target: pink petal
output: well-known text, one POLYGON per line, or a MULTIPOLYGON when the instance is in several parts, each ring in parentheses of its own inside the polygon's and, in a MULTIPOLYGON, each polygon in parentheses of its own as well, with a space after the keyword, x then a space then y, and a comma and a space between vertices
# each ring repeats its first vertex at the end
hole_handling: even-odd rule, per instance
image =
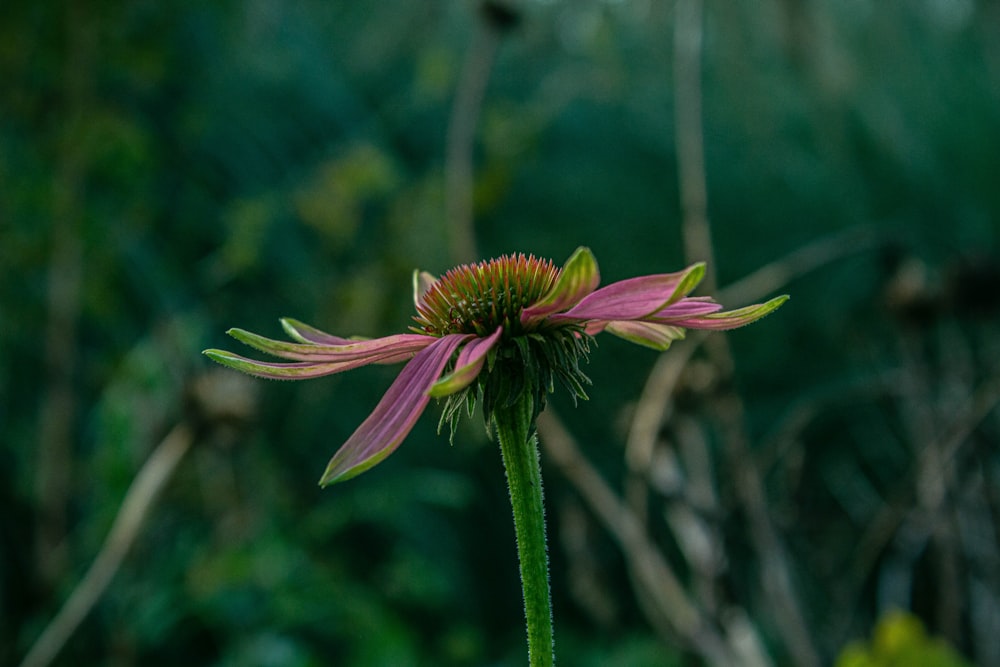
POLYGON ((428 391, 440 375, 454 352, 461 344, 474 336, 466 334, 451 334, 436 340, 415 356, 404 368, 371 414, 332 457, 320 482, 322 486, 349 479, 367 470, 383 460, 396 449, 411 429, 429 401, 428 391))
POLYGON ((503 328, 499 327, 493 334, 485 338, 477 338, 464 346, 460 352, 453 371, 440 379, 430 388, 429 393, 431 397, 438 398, 453 394, 470 385, 479 374, 482 369, 488 353, 495 346, 503 332, 503 328))
POLYGON ((680 301, 661 309, 644 320, 664 323, 672 321, 710 314, 723 310, 721 305, 707 298, 685 298, 680 301))
POLYGON ((721 312, 680 320, 671 320, 670 324, 674 326, 696 329, 717 330, 728 330, 737 328, 758 320, 777 309, 789 298, 786 294, 772 299, 762 304, 753 305, 731 311, 721 312))
POLYGON ((695 264, 681 272, 643 276, 620 281, 596 290, 566 312, 551 317, 551 321, 592 320, 637 320, 651 315, 682 298, 696 286, 704 274, 704 264, 695 264))
POLYGON ((640 321, 613 321, 607 323, 605 330, 610 333, 631 342, 660 351, 664 351, 668 349, 673 341, 683 339, 685 335, 685 329, 676 326, 640 321))
POLYGON ((357 340, 348 339, 334 336, 306 324, 290 318, 282 318, 280 321, 283 328, 290 337, 301 343, 310 343, 322 345, 343 345, 357 342, 357 340))
POLYGON ((263 378, 292 380, 313 378, 338 373, 374 363, 387 363, 395 353, 386 352, 384 357, 372 357, 338 361, 282 363, 257 361, 222 350, 209 349, 203 352, 206 356, 223 365, 248 374, 263 378))
POLYGON ((606 320, 591 320, 584 323, 584 332, 589 335, 594 336, 604 331, 610 322, 606 320))
MULTIPOLYGON (((393 356, 411 355, 431 344, 435 338, 420 334, 400 334, 374 339, 331 344, 295 343, 274 340, 240 329, 230 329, 227 333, 244 343, 259 350, 281 358, 311 362, 332 361, 342 362, 357 359, 384 358, 389 352, 393 356)), ((343 340, 335 337, 329 336, 330 339, 343 340)))
POLYGON ((564 265, 555 284, 544 296, 521 312, 521 323, 526 325, 543 319, 550 314, 565 310, 578 302, 596 289, 600 281, 600 275, 596 260, 589 248, 579 247, 564 265))

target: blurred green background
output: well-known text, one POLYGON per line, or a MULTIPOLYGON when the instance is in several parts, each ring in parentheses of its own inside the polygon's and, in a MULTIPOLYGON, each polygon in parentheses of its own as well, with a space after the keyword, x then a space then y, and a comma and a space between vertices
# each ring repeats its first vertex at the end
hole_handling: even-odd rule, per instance
POLYGON ((139 468, 179 423, 191 442, 105 592, 59 652, 58 665, 516 665, 524 663, 523 628, 512 527, 499 453, 471 419, 449 447, 433 406, 398 452, 364 477, 324 491, 315 485, 330 455, 375 405, 398 369, 377 366, 306 383, 227 383, 199 353, 206 347, 240 348, 223 334, 232 325, 279 338, 278 317, 292 316, 338 335, 381 336, 405 330, 412 312, 410 276, 416 266, 439 274, 460 260, 523 250, 561 262, 580 244, 594 248, 605 282, 680 268, 685 260, 677 138, 688 136, 677 105, 698 103, 717 280, 732 307, 787 291, 793 299, 774 316, 724 337, 728 351, 682 341, 667 353, 686 360, 658 409, 669 412, 641 466, 630 461, 628 441, 656 354, 604 336, 590 359, 591 401, 575 408, 560 394, 551 402, 578 449, 643 530, 639 542, 623 540, 600 510, 611 507, 544 453, 558 660, 564 665, 718 665, 696 637, 719 636, 765 665, 827 665, 893 608, 907 610, 973 664, 1000 665, 1000 326, 1000 4, 994 0, 764 0, 740 3, 640 0, 429 2, 4 0, 0 16, 0 664, 18 664, 91 565, 139 468), (641 568, 653 560, 675 577, 707 631, 685 630, 641 568), (470 177, 475 244, 462 246, 461 207, 462 177, 470 177), (677 49, 693 37, 697 69, 682 69, 677 49), (684 74, 701 81, 700 99, 677 97, 684 74), (678 29, 681 8, 704 10, 688 31, 678 29))

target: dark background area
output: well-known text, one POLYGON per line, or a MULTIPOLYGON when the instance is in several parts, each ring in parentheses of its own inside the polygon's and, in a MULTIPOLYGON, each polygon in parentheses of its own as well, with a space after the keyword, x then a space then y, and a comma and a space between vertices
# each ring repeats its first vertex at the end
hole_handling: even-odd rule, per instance
POLYGON ((698 665, 713 659, 681 617, 687 603, 728 646, 743 637, 766 665, 827 665, 893 609, 906 610, 977 665, 1000 664, 1000 455, 1000 4, 992 0, 675 2, 616 0, 493 2, 91 2, 6 0, 0 14, 0 664, 17 664, 88 571, 137 472, 171 433, 191 439, 108 586, 59 653, 58 665, 523 665, 523 625, 511 520, 499 454, 476 419, 467 421, 449 446, 433 405, 398 452, 365 476, 324 491, 315 485, 329 457, 376 404, 399 368, 379 366, 303 383, 235 382, 199 354, 206 347, 240 348, 223 334, 232 325, 280 338, 279 316, 294 317, 338 335, 388 336, 409 326, 413 268, 439 273, 470 257, 453 204, 470 177, 475 256, 527 251, 562 263, 579 244, 593 248, 605 282, 678 269, 695 258, 685 248, 684 139, 696 137, 705 180, 719 299, 732 308, 787 292, 793 297, 779 312, 746 329, 678 342, 664 357, 607 336, 591 354, 592 399, 576 408, 560 393, 551 402, 559 421, 542 429, 557 651, 564 665, 698 665), (646 572, 652 562, 678 581, 685 600, 678 603, 646 572), (660 417, 644 450, 634 429, 650 406, 660 417), (637 521, 642 539, 623 538, 612 508, 637 521), (566 451, 598 473, 598 483, 573 476, 566 451), (572 448, 550 451, 545 437, 562 424, 572 448), (697 38, 694 65, 678 61, 678 40, 697 38), (677 24, 693 6, 704 14, 687 29, 677 24), (694 101, 700 128, 677 112, 694 101), (677 371, 660 398, 650 386, 677 371))

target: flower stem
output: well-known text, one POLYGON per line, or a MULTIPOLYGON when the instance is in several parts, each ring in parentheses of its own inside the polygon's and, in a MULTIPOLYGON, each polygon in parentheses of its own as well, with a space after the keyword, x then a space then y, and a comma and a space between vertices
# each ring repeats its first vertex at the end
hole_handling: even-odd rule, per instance
POLYGON ((549 667, 554 664, 554 649, 541 474, 537 441, 533 421, 533 404, 530 392, 526 392, 513 405, 494 409, 493 420, 501 448, 513 511, 527 627, 529 667, 549 667))

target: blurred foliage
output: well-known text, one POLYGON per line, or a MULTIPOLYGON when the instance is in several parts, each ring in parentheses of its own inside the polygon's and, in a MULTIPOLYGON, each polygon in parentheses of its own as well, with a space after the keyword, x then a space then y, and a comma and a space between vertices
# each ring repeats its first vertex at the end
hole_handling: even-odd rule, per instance
MULTIPOLYGON (((382 335, 406 329, 411 313, 410 276, 416 266, 440 273, 449 267, 444 150, 454 93, 467 56, 485 31, 478 3, 53 0, 0 2, 0 547, 0 664, 16 664, 65 600, 98 551, 135 473, 174 423, 196 423, 199 435, 106 594, 62 650, 59 665, 516 665, 523 660, 523 632, 510 513, 498 454, 479 427, 463 426, 451 448, 426 417, 396 454, 363 479, 324 492, 315 485, 329 456, 374 406, 397 370, 381 366, 307 383, 265 383, 252 424, 222 424, 197 411, 190 386, 208 367, 199 350, 230 345, 223 333, 231 325, 278 336, 277 318, 289 315, 341 335, 382 335)), ((655 461, 680 460, 680 479, 650 469, 649 533, 691 591, 701 573, 685 557, 686 537, 663 519, 682 504, 717 533, 719 571, 702 593, 717 625, 746 617, 776 665, 791 662, 762 574, 775 561, 757 548, 734 484, 743 466, 756 466, 812 640, 827 663, 889 608, 907 608, 979 665, 1000 664, 995 630, 1000 611, 1000 468, 996 378, 1000 377, 1000 93, 1000 4, 992 0, 770 0, 705 5, 703 73, 706 169, 718 275, 723 286, 820 239, 836 249, 816 270, 772 283, 794 300, 762 323, 729 335, 754 461, 728 461, 711 410, 719 377, 700 354, 686 369, 675 397, 676 417, 660 436, 655 461), (708 511, 690 498, 695 467, 684 446, 693 420, 704 433, 715 505, 708 511)), ((480 253, 533 252, 561 263, 578 244, 594 248, 606 281, 677 269, 683 263, 675 138, 673 56, 674 3, 651 0, 526 0, 508 5, 520 20, 504 30, 483 101, 475 148, 475 226, 480 253)), ((695 661, 693 648, 654 630, 618 545, 580 505, 578 489, 546 467, 557 647, 564 665, 674 665, 695 661)), ((603 337, 591 358, 592 401, 575 411, 563 395, 552 401, 612 488, 624 487, 626 429, 655 355, 603 337)))
POLYGON ((834 667, 967 667, 967 663, 945 642, 927 636, 921 621, 910 614, 896 611, 887 614, 878 621, 870 644, 859 642, 848 645, 837 659, 834 667))

